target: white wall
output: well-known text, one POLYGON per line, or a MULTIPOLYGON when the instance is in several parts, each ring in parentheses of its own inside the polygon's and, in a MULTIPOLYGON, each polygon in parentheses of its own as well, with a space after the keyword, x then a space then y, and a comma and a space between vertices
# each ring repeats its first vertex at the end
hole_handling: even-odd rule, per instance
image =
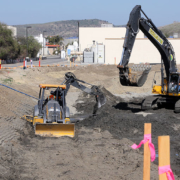
MULTIPOLYGON (((38 36, 33 37, 42 45, 42 47, 39 51, 37 55, 38 58, 40 56, 38 55, 43 55, 43 34, 41 34, 38 36)), ((48 55, 48 47, 46 47, 46 38, 44 38, 44 56, 48 55)))
MULTIPOLYGON (((85 48, 89 48, 93 44, 93 40, 97 41, 96 42, 105 44, 105 39, 108 38, 121 38, 125 37, 126 29, 125 27, 108 27, 110 28, 102 27, 80 27, 79 30, 79 43, 80 51, 84 51, 85 48)), ((137 36, 137 38, 144 38, 144 34, 140 31, 137 36)))
POLYGON ((17 37, 17 28, 12 26, 8 26, 6 27, 12 31, 14 37, 17 37))
MULTIPOLYGON (((137 63, 135 64, 142 63, 160 63, 161 61, 161 57, 159 52, 155 46, 151 43, 149 39, 145 38, 136 38, 136 39, 132 52, 129 63, 137 63)), ((108 64, 114 64, 114 58, 116 58, 116 63, 117 65, 120 61, 123 48, 124 38, 123 39, 119 38, 120 39, 116 38, 112 39, 113 38, 106 38, 105 45, 106 48, 105 53, 105 63, 108 64)), ((180 64, 180 50, 179 52, 180 46, 180 39, 172 39, 174 38, 170 39, 169 40, 173 47, 175 52, 177 64, 180 64)))
MULTIPOLYGON (((105 63, 108 64, 114 64, 114 60, 116 57, 116 63, 117 65, 120 61, 123 48, 124 39, 126 31, 126 27, 116 27, 118 28, 111 27, 107 28, 99 27, 87 27, 80 27, 79 32, 80 47, 80 51, 83 51, 84 49, 92 46, 94 40, 99 43, 103 43, 105 46, 105 63)), ((130 63, 147 63, 145 62, 152 63, 160 63, 161 59, 160 54, 156 48, 150 41, 148 38, 144 38, 144 35, 141 30, 137 35, 136 39, 130 59, 130 63)), ((178 38, 175 39, 173 38, 168 39, 174 48, 174 52, 175 50, 177 64, 180 64, 180 39, 178 38)))

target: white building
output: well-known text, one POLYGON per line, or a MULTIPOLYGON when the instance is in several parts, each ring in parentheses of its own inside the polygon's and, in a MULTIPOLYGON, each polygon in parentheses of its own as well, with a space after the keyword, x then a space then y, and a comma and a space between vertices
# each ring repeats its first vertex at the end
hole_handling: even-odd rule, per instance
MULTIPOLYGON (((118 64, 120 61, 123 49, 124 37, 125 37, 126 29, 125 27, 108 27, 110 28, 98 27, 80 27, 79 30, 79 45, 80 51, 84 51, 84 49, 93 47, 93 41, 104 45, 104 53, 105 58, 104 63, 107 64, 114 64, 114 63, 118 64)), ((130 63, 136 63, 134 64, 145 63, 160 63, 161 59, 160 54, 157 49, 151 42, 148 38, 144 38, 144 35, 140 30, 138 34, 137 34, 135 42, 130 59, 130 63)), ((180 38, 169 38, 169 40, 173 47, 176 55, 176 60, 177 64, 180 64, 180 38)))
POLYGON ((46 47, 46 38, 43 38, 43 34, 41 34, 38 36, 33 37, 42 45, 42 47, 39 51, 37 55, 38 58, 40 54, 42 56, 47 56, 49 54, 48 49, 48 47, 46 47))
MULTIPOLYGON (((161 56, 158 50, 157 49, 151 42, 148 38, 136 38, 132 52, 129 63, 133 63, 137 64, 142 63, 161 63, 161 56)), ((105 63, 108 64, 114 64, 114 60, 116 59, 116 61, 117 65, 120 61, 123 49, 124 38, 106 38, 105 41, 106 50, 105 53, 105 63)), ((179 52, 180 46, 180 38, 175 38, 177 39, 172 38, 168 38, 169 41, 172 45, 174 49, 176 57, 176 60, 177 64, 180 64, 180 50, 179 52)))
MULTIPOLYGON (((126 29, 125 27, 108 27, 110 28, 102 27, 80 27, 79 30, 79 45, 80 51, 84 51, 85 48, 88 48, 92 46, 94 41, 98 43, 103 43, 105 46, 106 38, 123 38, 125 37, 126 29)), ((144 38, 144 34, 140 31, 137 36, 137 38, 144 38)))
POLYGON ((113 27, 113 24, 107 23, 109 24, 101 24, 101 27, 113 27))
POLYGON ((17 28, 12 26, 7 26, 7 28, 11 30, 13 34, 13 37, 17 37, 17 28))

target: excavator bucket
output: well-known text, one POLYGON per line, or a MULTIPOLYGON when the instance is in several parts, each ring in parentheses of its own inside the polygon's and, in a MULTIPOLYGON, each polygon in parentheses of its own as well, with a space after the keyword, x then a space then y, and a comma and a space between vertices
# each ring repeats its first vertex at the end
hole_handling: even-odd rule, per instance
POLYGON ((36 135, 52 137, 58 137, 65 136, 74 137, 75 133, 75 128, 74 124, 64 124, 60 123, 56 124, 50 124, 46 123, 48 124, 36 124, 35 127, 35 133, 36 135))
POLYGON ((129 67, 128 81, 125 76, 125 75, 120 73, 120 81, 123 86, 136 86, 140 87, 143 86, 147 79, 149 73, 151 69, 151 67, 150 66, 142 65, 133 65, 130 69, 129 67))
POLYGON ((98 108, 100 108, 102 106, 106 103, 106 99, 104 95, 102 94, 98 95, 97 98, 98 108))
POLYGON ((144 70, 142 74, 139 78, 137 82, 137 86, 141 87, 142 86, 143 86, 147 79, 147 77, 149 73, 150 69, 145 69, 147 70, 144 70))

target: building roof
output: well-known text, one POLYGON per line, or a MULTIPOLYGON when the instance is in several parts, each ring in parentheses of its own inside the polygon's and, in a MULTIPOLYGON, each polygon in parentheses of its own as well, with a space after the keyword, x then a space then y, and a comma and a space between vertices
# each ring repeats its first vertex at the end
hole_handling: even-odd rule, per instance
POLYGON ((78 39, 78 37, 74 36, 75 37, 69 37, 64 39, 78 39))
POLYGON ((47 47, 59 47, 61 45, 52 45, 46 44, 47 47))

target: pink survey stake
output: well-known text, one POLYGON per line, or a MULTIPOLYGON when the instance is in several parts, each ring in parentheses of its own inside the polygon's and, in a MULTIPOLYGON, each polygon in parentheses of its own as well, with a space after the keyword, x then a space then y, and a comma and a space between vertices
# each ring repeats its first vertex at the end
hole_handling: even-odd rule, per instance
POLYGON ((143 140, 138 144, 140 145, 133 144, 131 147, 134 149, 140 148, 142 144, 146 144, 144 143, 148 142, 148 144, 151 154, 151 161, 153 162, 155 159, 155 150, 154 146, 151 141, 151 134, 145 134, 144 136, 144 140, 143 140))
POLYGON ((159 175, 165 173, 166 173, 167 179, 170 180, 175 180, 173 173, 170 167, 170 165, 166 165, 168 166, 162 166, 158 168, 159 172, 159 175))

